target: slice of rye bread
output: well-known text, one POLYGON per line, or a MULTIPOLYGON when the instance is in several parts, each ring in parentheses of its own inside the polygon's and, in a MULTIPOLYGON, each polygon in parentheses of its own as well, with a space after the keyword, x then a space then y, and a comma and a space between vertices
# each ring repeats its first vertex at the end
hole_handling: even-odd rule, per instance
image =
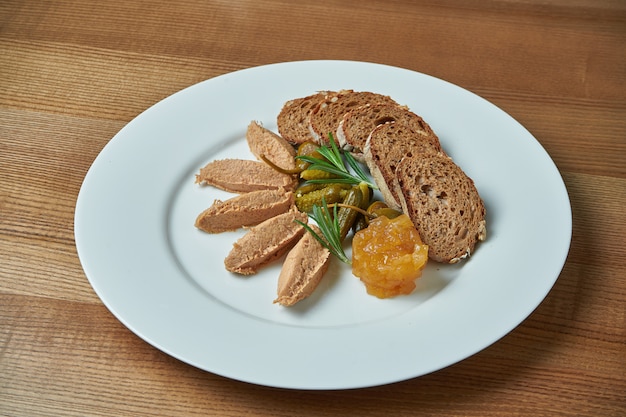
POLYGON ((310 113, 314 107, 324 99, 328 95, 334 93, 327 91, 321 91, 311 95, 290 100, 285 103, 282 108, 277 117, 277 126, 279 134, 286 140, 293 144, 299 144, 308 141, 313 141, 313 137, 311 136, 309 127, 310 113))
POLYGON ((407 110, 405 117, 399 119, 395 122, 380 125, 373 130, 367 140, 363 154, 363 158, 385 201, 389 206, 396 209, 400 208, 400 197, 397 190, 395 170, 403 157, 420 154, 445 154, 439 142, 438 138, 422 118, 407 110))
POLYGON ((343 116, 336 133, 338 142, 345 150, 350 151, 357 157, 362 154, 368 139, 373 130, 378 126, 388 123, 399 121, 403 121, 410 125, 417 134, 427 137, 431 141, 438 145, 438 139, 428 124, 419 116, 410 110, 407 106, 385 103, 378 103, 374 104, 367 104, 354 109, 348 112, 343 116))
POLYGON ((473 253, 476 243, 486 238, 485 206, 473 182, 451 158, 441 154, 414 154, 403 159, 397 166, 396 173, 403 211, 410 217, 425 244, 429 245, 429 257, 437 262, 456 263, 473 253))
POLYGON ((309 124, 310 133, 314 141, 321 144, 329 144, 329 134, 335 135, 342 119, 345 114, 355 108, 368 104, 382 103, 397 104, 394 100, 387 96, 381 94, 363 91, 361 92, 356 92, 352 90, 342 90, 336 93, 328 95, 311 110, 309 124))

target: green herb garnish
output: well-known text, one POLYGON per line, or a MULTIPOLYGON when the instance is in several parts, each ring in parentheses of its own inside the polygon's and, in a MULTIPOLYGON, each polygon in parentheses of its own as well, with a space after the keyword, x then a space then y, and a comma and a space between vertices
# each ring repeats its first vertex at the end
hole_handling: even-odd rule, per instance
POLYGON ((309 215, 317 224, 323 236, 318 235, 308 224, 295 220, 300 224, 310 233, 326 248, 335 256, 343 262, 350 265, 351 261, 344 252, 342 242, 340 235, 340 227, 337 214, 337 205, 334 204, 332 214, 324 198, 321 205, 314 205, 312 211, 309 215))
POLYGON ((349 152, 344 152, 338 148, 331 132, 329 135, 330 147, 322 144, 316 151, 326 159, 317 158, 306 155, 295 156, 295 157, 311 164, 307 169, 324 171, 335 175, 339 178, 323 179, 314 179, 307 181, 311 183, 342 183, 353 184, 366 183, 371 189, 379 189, 376 185, 366 174, 360 165, 349 152), (347 169, 344 160, 344 158, 347 163, 354 173, 347 169))

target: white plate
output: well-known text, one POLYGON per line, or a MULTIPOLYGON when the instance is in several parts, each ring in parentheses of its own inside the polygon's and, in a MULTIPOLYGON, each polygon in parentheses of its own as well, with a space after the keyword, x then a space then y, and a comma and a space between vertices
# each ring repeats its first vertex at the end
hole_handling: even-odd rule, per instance
POLYGON ((216 77, 178 92, 145 111, 123 128, 99 154, 86 176, 78 198, 75 216, 75 237, 79 256, 89 281, 106 306, 127 327, 151 345, 191 365, 230 378, 269 386, 305 389, 340 389, 380 385, 424 375, 462 360, 495 342, 523 321, 545 297, 559 275, 567 256, 571 235, 571 212, 567 193, 556 166, 535 138, 509 115, 487 101, 455 85, 414 71, 368 63, 337 61, 304 61, 261 66, 216 77), (241 231, 210 235, 194 229, 194 218, 217 198, 228 198, 230 194, 194 184, 194 175, 209 160, 228 157, 252 158, 244 138, 247 126, 253 119, 276 131, 276 117, 285 101, 321 90, 336 90, 344 88, 372 91, 389 95, 425 118, 439 136, 445 150, 474 180, 487 208, 488 240, 480 244, 470 260, 454 267, 430 262, 413 295, 383 301, 366 294, 363 285, 337 260, 313 296, 289 309, 273 304, 279 263, 254 276, 242 277, 225 272, 223 260, 241 231))

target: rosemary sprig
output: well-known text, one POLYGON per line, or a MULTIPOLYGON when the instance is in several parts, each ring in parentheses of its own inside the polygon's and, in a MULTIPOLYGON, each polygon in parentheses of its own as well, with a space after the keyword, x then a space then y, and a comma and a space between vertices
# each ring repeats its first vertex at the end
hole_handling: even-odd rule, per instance
POLYGON ((323 179, 317 179, 307 180, 311 183, 344 183, 353 184, 366 183, 371 189, 379 189, 376 185, 366 174, 360 165, 349 152, 344 152, 339 149, 333 137, 332 133, 329 133, 329 137, 330 147, 323 145, 318 148, 317 152, 325 158, 326 160, 305 155, 295 157, 311 164, 307 169, 324 171, 335 175, 339 178, 323 179), (345 167, 344 158, 347 163, 354 173, 345 167))
POLYGON ((321 205, 314 205, 312 211, 309 215, 317 224, 322 234, 322 237, 317 233, 308 225, 300 221, 295 220, 301 225, 310 233, 326 248, 335 256, 343 262, 350 265, 351 261, 344 252, 342 242, 340 235, 340 227, 337 214, 337 205, 333 206, 332 214, 325 200, 323 198, 321 205))

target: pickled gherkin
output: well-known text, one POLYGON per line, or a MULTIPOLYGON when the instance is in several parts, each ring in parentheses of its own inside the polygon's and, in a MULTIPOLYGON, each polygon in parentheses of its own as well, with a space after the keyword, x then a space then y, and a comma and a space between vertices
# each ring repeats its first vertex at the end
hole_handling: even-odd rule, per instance
POLYGON ((357 218, 359 213, 354 209, 348 206, 353 206, 359 208, 363 199, 363 194, 360 187, 358 185, 352 187, 348 192, 343 202, 343 204, 338 211, 337 218, 340 230, 340 240, 344 240, 348 233, 351 229, 357 218))
MULTIPOLYGON (((363 210, 367 210, 368 206, 370 205, 370 201, 372 196, 372 191, 367 184, 361 182, 358 186, 361 190, 363 197, 359 206, 359 208, 363 210)), ((368 226, 368 221, 363 213, 358 213, 355 221, 353 224, 352 229, 354 233, 368 226)))
POLYGON ((306 183, 306 182, 297 187, 295 191, 295 195, 296 197, 300 197, 313 191, 319 190, 328 187, 328 184, 320 183, 306 183))
POLYGON ((303 182, 295 191, 295 196, 300 197, 313 191, 319 190, 327 187, 330 185, 334 185, 342 188, 348 191, 351 187, 351 184, 333 183, 335 184, 321 183, 315 183, 303 182))
POLYGON ((320 148, 316 143, 310 142, 304 142, 298 146, 296 157, 296 166, 299 170, 300 173, 305 170, 312 164, 297 157, 301 156, 308 156, 320 159, 324 159, 320 153, 316 151, 320 148))
POLYGON ((348 191, 340 184, 331 184, 320 189, 314 190, 305 194, 300 195, 296 194, 295 203, 297 208, 302 212, 311 213, 314 205, 320 206, 323 200, 325 200, 327 204, 339 203, 344 199, 348 191))
POLYGON ((338 178, 338 176, 332 173, 326 171, 315 169, 306 169, 300 173, 300 178, 307 180, 316 180, 321 179, 325 180, 338 178))
POLYGON ((395 209, 391 208, 385 203, 381 201, 375 201, 367 208, 367 212, 369 215, 367 219, 366 219, 368 223, 375 218, 383 216, 389 218, 387 219, 392 219, 397 217, 403 213, 395 209))
POLYGON ((373 211, 373 213, 376 217, 380 217, 383 216, 388 218, 389 219, 393 219, 401 215, 403 213, 399 211, 388 207, 385 208, 383 208, 373 211))

